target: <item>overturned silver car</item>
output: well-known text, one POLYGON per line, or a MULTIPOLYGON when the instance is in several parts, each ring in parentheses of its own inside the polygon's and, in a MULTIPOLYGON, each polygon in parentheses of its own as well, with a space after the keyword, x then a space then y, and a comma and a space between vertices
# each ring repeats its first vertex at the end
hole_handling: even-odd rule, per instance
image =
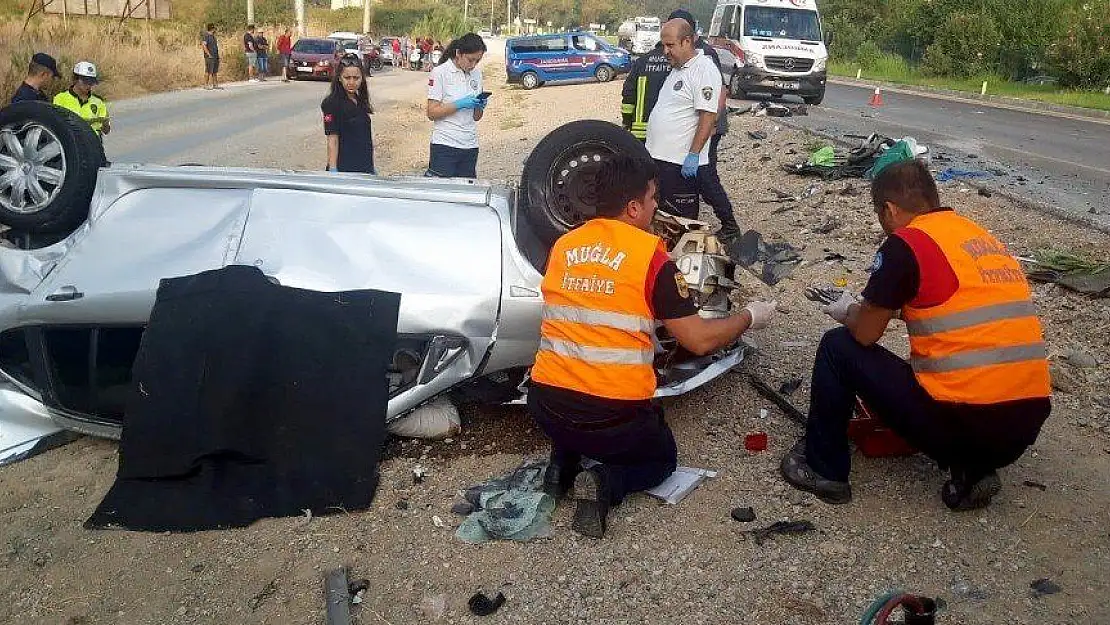
MULTIPOLYGON (((397 346, 390 372, 388 419, 394 419, 446 392, 485 402, 516 401, 538 345, 542 300, 538 284, 553 239, 592 215, 592 176, 602 157, 620 150, 646 154, 642 145, 618 126, 598 121, 575 121, 547 135, 527 159, 519 187, 476 181, 179 166, 103 165, 103 155, 65 111, 38 104, 10 107, 0 113, 0 221, 10 227, 0 263, 0 420, 42 421, 47 414, 59 427, 97 436, 118 437, 131 384, 131 368, 161 280, 235 264, 251 264, 282 285, 324 291, 372 288, 402 293, 397 346)), ((655 225, 698 298, 703 316, 723 316, 731 312, 734 266, 705 223, 659 214, 655 225)), ((685 352, 661 325, 657 333, 658 396, 676 395, 698 387, 734 367, 743 357, 742 343, 704 358, 685 352)), ((5 443, 0 425, 0 450, 17 448, 5 443)))

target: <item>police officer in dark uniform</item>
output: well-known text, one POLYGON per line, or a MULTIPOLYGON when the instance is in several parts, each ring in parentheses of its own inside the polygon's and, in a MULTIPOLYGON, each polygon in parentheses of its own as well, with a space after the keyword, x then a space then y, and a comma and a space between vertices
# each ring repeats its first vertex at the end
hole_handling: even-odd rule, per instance
MULTIPOLYGON (((642 56, 635 61, 625 81, 622 91, 622 119, 624 127, 642 141, 646 139, 647 121, 658 98, 659 91, 671 69, 660 42, 649 54, 642 56)), ((738 238, 741 233, 735 218, 732 204, 720 181, 717 169, 719 143, 728 130, 725 97, 721 97, 717 118, 717 127, 710 141, 708 175, 699 176, 699 194, 713 209, 715 214, 721 222, 720 239, 726 244, 738 238)), ((699 36, 694 46, 711 59, 719 70, 721 66, 717 51, 704 38, 699 36)), ((696 21, 692 14, 682 8, 672 12, 668 19, 682 19, 688 22, 696 33, 696 21)))
POLYGON ((54 79, 61 77, 55 59, 50 55, 43 53, 36 53, 32 56, 28 69, 27 76, 21 84, 11 99, 11 103, 23 101, 34 101, 51 102, 42 90, 54 79))

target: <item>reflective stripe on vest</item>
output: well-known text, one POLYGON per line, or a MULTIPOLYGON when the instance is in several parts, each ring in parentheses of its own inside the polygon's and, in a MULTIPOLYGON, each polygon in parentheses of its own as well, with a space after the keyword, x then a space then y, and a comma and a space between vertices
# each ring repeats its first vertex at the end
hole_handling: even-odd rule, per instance
POLYGON ((649 349, 632 349, 586 346, 562 340, 550 339, 545 337, 540 340, 540 350, 550 351, 560 355, 591 363, 602 364, 633 365, 652 365, 654 358, 654 351, 649 349))
POLYGON ((1026 300, 990 305, 955 313, 924 319, 906 322, 907 329, 910 336, 926 336, 938 333, 966 328, 994 321, 1032 316, 1036 314, 1035 308, 1031 301, 1026 300))
POLYGON ((947 301, 923 309, 906 305, 901 312, 909 335, 912 368, 919 383, 935 400, 971 404, 988 404, 1051 396, 1051 385, 1043 334, 1024 274, 1003 244, 977 224, 951 211, 937 211, 915 217, 904 231, 898 231, 907 242, 929 240, 939 248, 956 278, 958 288, 947 301))
POLYGON ((653 319, 634 315, 569 306, 545 305, 543 309, 543 319, 610 327, 619 330, 631 332, 652 332, 655 327, 653 319))
POLYGON ((647 296, 647 276, 655 254, 666 253, 661 238, 614 219, 596 218, 562 236, 552 248, 541 288, 544 300, 540 345, 530 376, 535 382, 602 398, 625 400, 645 400, 653 397, 656 387, 653 335, 655 326, 647 296))
POLYGON ((1047 358, 1047 349, 1043 342, 1022 345, 1009 346, 977 351, 963 352, 947 356, 932 358, 911 357, 911 363, 915 372, 926 373, 942 373, 993 365, 1012 363, 1047 358))

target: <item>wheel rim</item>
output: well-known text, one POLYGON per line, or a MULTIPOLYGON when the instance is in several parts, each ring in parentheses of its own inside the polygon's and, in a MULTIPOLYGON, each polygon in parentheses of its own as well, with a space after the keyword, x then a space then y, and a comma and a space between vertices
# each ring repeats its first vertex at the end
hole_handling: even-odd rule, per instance
POLYGON ((59 139, 51 130, 37 123, 29 123, 19 127, 11 126, 0 128, 0 206, 9 211, 22 214, 34 214, 46 208, 62 189, 66 172, 66 161, 63 147, 59 139))
POLYGON ((548 180, 550 184, 550 202, 547 203, 549 216, 564 229, 570 230, 596 215, 596 196, 594 184, 602 159, 617 153, 611 146, 600 142, 588 142, 576 145, 560 154, 554 161, 549 171, 548 180))
POLYGON ((602 82, 607 82, 610 78, 609 74, 609 70, 606 68, 600 68, 598 71, 598 79, 602 82))
POLYGON ((526 74, 523 79, 525 86, 529 88, 535 87, 538 82, 538 80, 536 76, 532 74, 526 74))

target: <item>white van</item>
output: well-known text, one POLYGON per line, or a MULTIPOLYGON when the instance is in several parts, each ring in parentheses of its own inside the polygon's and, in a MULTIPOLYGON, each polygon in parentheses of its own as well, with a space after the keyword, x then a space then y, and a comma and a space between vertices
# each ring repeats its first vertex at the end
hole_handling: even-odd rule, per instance
POLYGON ((648 54, 660 40, 661 20, 657 17, 640 16, 622 23, 618 29, 618 45, 636 55, 648 54))
POLYGON ((791 94, 801 96, 808 104, 818 104, 823 100, 826 84, 827 42, 831 42, 831 33, 824 33, 815 0, 718 0, 709 31, 709 40, 719 53, 723 74, 728 78, 731 97, 743 98, 749 93, 765 93, 775 96, 791 94))

